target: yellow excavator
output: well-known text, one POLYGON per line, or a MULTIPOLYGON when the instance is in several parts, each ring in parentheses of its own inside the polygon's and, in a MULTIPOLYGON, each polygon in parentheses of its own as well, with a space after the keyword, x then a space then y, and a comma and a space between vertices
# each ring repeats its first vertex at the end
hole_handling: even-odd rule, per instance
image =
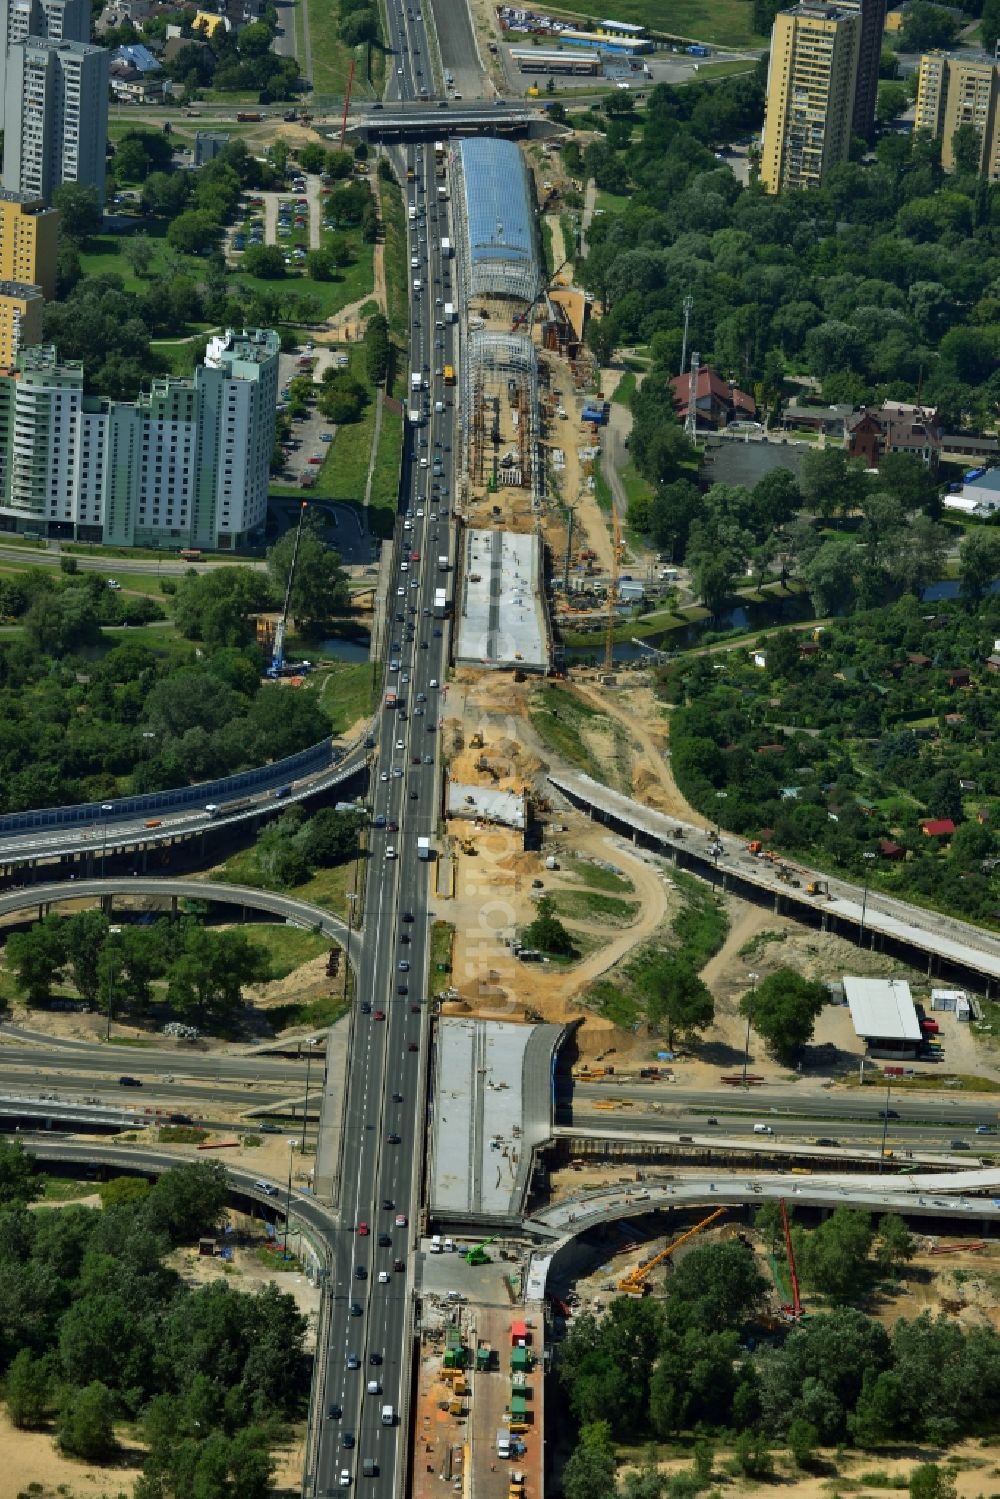
POLYGON ((656 1266, 665 1261, 683 1244, 713 1224, 726 1213, 727 1209, 722 1206, 697 1224, 680 1235, 643 1265, 638 1266, 619 1281, 617 1288, 620 1293, 642 1298, 648 1291, 647 1277, 656 1266))

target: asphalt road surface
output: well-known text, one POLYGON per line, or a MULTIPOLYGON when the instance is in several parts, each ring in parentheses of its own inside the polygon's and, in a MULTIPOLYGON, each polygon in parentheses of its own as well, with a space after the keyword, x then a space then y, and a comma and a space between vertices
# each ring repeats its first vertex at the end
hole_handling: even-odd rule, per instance
MULTIPOLYGON (((374 1459, 379 1474, 364 1487, 376 1499, 401 1491, 409 1436, 399 1422, 406 1419, 411 1343, 410 1302, 420 1170, 419 1131, 424 1108, 426 1031, 422 1006, 426 996, 429 869, 417 856, 416 839, 435 833, 439 777, 439 723, 443 709, 447 623, 432 618, 437 553, 448 549, 448 504, 453 491, 453 412, 438 369, 455 362, 457 331, 443 326, 437 302, 444 292, 440 239, 450 234, 446 205, 437 204, 433 150, 429 146, 398 156, 399 177, 414 168, 406 199, 416 210, 410 229, 411 280, 421 280, 422 290, 411 295, 411 365, 427 383, 420 397, 427 415, 419 429, 408 429, 402 474, 403 519, 398 529, 388 610, 389 658, 386 686, 398 692, 404 711, 383 711, 377 726, 378 744, 372 795, 374 816, 396 826, 375 829, 368 873, 358 994, 373 1010, 354 1018, 343 1141, 333 1303, 322 1411, 339 1404, 343 1417, 324 1420, 318 1457, 316 1493, 338 1489, 341 1471, 358 1480, 364 1459, 374 1459), (397 1424, 383 1424, 382 1406, 392 1405, 397 1424), (443 414, 434 414, 434 401, 449 401, 443 414), (352 1354, 361 1367, 347 1367, 352 1354), (349 1431, 355 1445, 343 1445, 349 1431)), ((423 21, 407 13, 406 0, 389 0, 389 36, 397 71, 390 76, 389 97, 413 99, 434 86, 423 21)))
MULTIPOLYGON (((431 8, 438 41, 442 68, 446 73, 450 72, 454 80, 453 90, 465 100, 472 100, 485 95, 492 96, 493 90, 480 63, 472 21, 466 0, 421 0, 422 8, 431 8)), ((411 0, 412 9, 418 9, 417 0, 411 0)))

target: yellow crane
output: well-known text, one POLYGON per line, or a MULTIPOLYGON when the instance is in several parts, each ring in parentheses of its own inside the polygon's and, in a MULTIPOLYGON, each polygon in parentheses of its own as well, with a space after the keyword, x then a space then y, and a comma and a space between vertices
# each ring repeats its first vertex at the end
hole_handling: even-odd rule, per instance
POLYGON ((727 1209, 723 1206, 680 1235, 643 1265, 638 1266, 619 1281, 617 1288, 619 1292, 641 1298, 648 1289, 646 1279, 654 1267, 668 1259, 681 1245, 713 1224, 726 1213, 727 1209))
POLYGON ((621 529, 617 511, 612 500, 613 555, 608 598, 608 616, 606 630, 604 668, 605 675, 613 671, 614 633, 617 620, 616 610, 622 545, 621 529))

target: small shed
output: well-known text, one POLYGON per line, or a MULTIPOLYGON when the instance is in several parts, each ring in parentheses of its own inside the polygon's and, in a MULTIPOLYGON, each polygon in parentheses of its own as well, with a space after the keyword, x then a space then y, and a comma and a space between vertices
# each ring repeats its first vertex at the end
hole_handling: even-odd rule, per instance
POLYGON ((513 1348, 527 1348, 530 1343, 530 1330, 526 1321, 522 1320, 513 1320, 511 1327, 511 1343, 513 1348))
POLYGON ((843 976, 844 989, 856 1033, 865 1044, 869 1055, 897 1059, 913 1058, 917 1053, 923 1038, 909 986, 904 980, 894 979, 889 980, 843 976))
POLYGON ((532 1355, 529 1349, 523 1346, 513 1348, 511 1356, 511 1372, 530 1372, 533 1365, 532 1355))

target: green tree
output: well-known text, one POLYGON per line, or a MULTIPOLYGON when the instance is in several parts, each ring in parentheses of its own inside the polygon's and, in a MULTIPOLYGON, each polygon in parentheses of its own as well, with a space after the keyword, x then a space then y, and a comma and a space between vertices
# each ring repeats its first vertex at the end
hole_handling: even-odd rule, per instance
POLYGON ((369 382, 374 385, 380 385, 385 382, 389 367, 390 349, 387 318, 380 312, 372 316, 366 325, 364 342, 365 346, 366 372, 369 382))
POLYGON ((606 1499, 615 1492, 616 1465, 614 1456, 600 1449, 589 1447, 581 1443, 572 1453, 565 1466, 562 1477, 562 1490, 567 1499, 606 1499))
POLYGON ((1000 37, 1000 0, 984 0, 982 8, 981 32, 982 44, 987 51, 992 54, 1000 37))
POLYGON ((0 1206, 24 1205, 33 1201, 40 1195, 42 1188, 41 1180, 35 1176, 32 1158, 25 1151, 21 1140, 10 1144, 0 1143, 0 1206))
POLYGON ((799 1272, 803 1281, 834 1301, 846 1304, 853 1302, 866 1292, 871 1280, 869 1260, 874 1234, 870 1214, 839 1206, 824 1222, 811 1232, 806 1233, 796 1230, 793 1240, 799 1272))
POLYGON ((203 1232, 214 1228, 226 1202, 228 1190, 225 1168, 220 1161, 201 1161, 169 1169, 159 1177, 141 1206, 141 1221, 155 1233, 164 1235, 173 1243, 190 1242, 203 1232))
MULTIPOLYGON (((339 554, 327 546, 320 533, 322 522, 318 512, 307 509, 301 530, 290 599, 291 614, 299 620, 325 620, 344 610, 349 600, 348 582, 340 564, 339 554)), ((296 532, 290 528, 267 554, 268 570, 275 596, 284 599, 296 541, 296 532)))
POLYGON ((954 1475, 933 1462, 920 1465, 912 1471, 908 1485, 910 1499, 956 1499, 957 1490, 954 1475))
POLYGON ((953 43, 958 31, 958 22, 947 10, 922 0, 912 0, 906 8, 903 28, 899 36, 900 50, 906 52, 925 52, 940 48, 949 48, 953 43))
POLYGON ((352 376, 349 371, 339 371, 330 379, 324 381, 317 403, 319 410, 328 420, 337 425, 347 425, 360 421, 368 400, 368 393, 363 385, 352 376))
POLYGON ((248 940, 245 935, 235 931, 212 932, 197 924, 191 924, 185 929, 179 951, 167 969, 167 1000, 179 1015, 196 1018, 200 1025, 228 1025, 233 1022, 243 1003, 243 985, 264 982, 270 977, 270 961, 266 950, 248 940))
POLYGON ((1000 533, 992 530, 976 529, 967 533, 959 548, 959 576, 961 593, 964 600, 971 605, 978 603, 986 594, 994 580, 1000 575, 1000 533))
POLYGON ((673 1050, 675 1034, 679 1031, 686 1034, 709 1027, 714 1022, 714 1001, 710 991, 688 962, 669 954, 663 954, 641 970, 640 985, 645 998, 647 1018, 653 1029, 666 1025, 668 1046, 673 1050))
POLYGON ((53 192, 53 206, 59 211, 59 226, 61 235, 85 246, 91 237, 99 232, 102 220, 96 189, 76 182, 65 182, 53 192))
POLYGON ((285 277, 286 269, 283 250, 277 245, 257 244, 248 246, 242 255, 241 268, 246 274, 268 280, 279 280, 285 277))
POLYGON ((815 1425, 801 1416, 790 1422, 786 1436, 788 1447, 797 1466, 802 1469, 809 1469, 815 1465, 819 1434, 815 1425))
POLYGON ((116 1450, 113 1422, 115 1413, 115 1399, 105 1384, 95 1380, 82 1389, 69 1389, 60 1410, 57 1432, 58 1445, 64 1452, 91 1462, 101 1462, 112 1456, 116 1450))
POLYGON ((671 1325, 692 1330, 704 1335, 738 1330, 761 1307, 768 1286, 758 1271, 754 1254, 741 1240, 735 1240, 698 1246, 676 1264, 667 1285, 667 1316, 671 1325))
POLYGON ((859 557, 856 542, 845 537, 835 537, 822 543, 802 568, 802 575, 810 594, 814 610, 820 615, 849 613, 854 605, 859 557))
POLYGON ((538 950, 553 956, 572 956, 576 950, 572 936, 554 914, 554 902, 546 895, 537 902, 535 919, 522 932, 522 941, 525 948, 538 950))
POLYGON ((100 984, 100 957, 108 937, 109 921, 102 911, 96 909, 82 912, 64 923, 64 943, 73 982, 80 995, 92 1006, 97 1001, 100 984))
POLYGON ((51 1409, 52 1366, 49 1356, 37 1357, 30 1349, 22 1348, 15 1357, 5 1376, 4 1393, 7 1412, 14 1427, 18 1429, 38 1429, 45 1424, 51 1409))
POLYGON ((812 1036, 816 1019, 830 998, 823 983, 808 980, 789 968, 781 968, 765 978, 753 991, 746 992, 740 1002, 740 1014, 750 1019, 754 1028, 778 1058, 785 1062, 793 1061, 801 1049, 812 1036))
POLYGON ((893 1273, 908 1262, 914 1255, 916 1246, 903 1218, 895 1213, 888 1213, 879 1220, 875 1249, 876 1259, 881 1269, 893 1273))
POLYGON ((220 222, 214 214, 204 209, 191 209, 181 213, 169 224, 166 237, 169 245, 182 254, 198 254, 210 249, 216 244, 220 233, 220 222))
POLYGON ((972 122, 966 120, 953 132, 951 140, 952 150, 956 170, 976 175, 980 169, 982 154, 982 141, 980 132, 972 122))
POLYGON ((152 274, 156 253, 154 243, 146 233, 139 233, 126 238, 122 244, 122 254, 133 272, 139 279, 146 279, 152 274))
POLYGON ((66 933, 63 921, 56 916, 47 916, 24 932, 13 932, 7 940, 5 949, 7 961, 14 971, 19 989, 23 992, 29 1006, 38 1006, 47 1003, 54 983, 60 978, 67 959, 66 933))
POLYGON ((751 1480, 762 1481, 768 1479, 773 1472, 773 1460, 767 1440, 763 1433, 743 1429, 737 1434, 733 1447, 733 1455, 729 1467, 734 1474, 751 1480))

